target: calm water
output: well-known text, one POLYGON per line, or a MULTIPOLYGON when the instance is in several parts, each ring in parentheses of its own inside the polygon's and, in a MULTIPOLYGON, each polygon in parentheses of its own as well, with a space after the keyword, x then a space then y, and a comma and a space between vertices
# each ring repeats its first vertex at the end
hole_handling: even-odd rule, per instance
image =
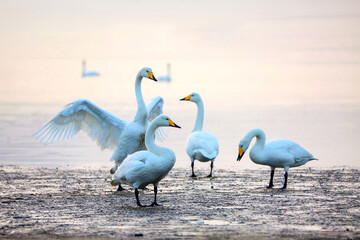
MULTIPOLYGON (((242 136, 249 130, 255 127, 260 127, 265 130, 268 139, 275 138, 288 138, 296 141, 321 160, 307 163, 307 167, 324 167, 346 165, 360 167, 360 162, 355 151, 356 147, 360 145, 360 139, 358 138, 360 117, 360 105, 301 105, 299 106, 263 107, 245 107, 238 111, 222 110, 206 110, 204 129, 213 132, 218 138, 220 146, 220 153, 215 162, 215 167, 228 169, 239 168, 267 168, 252 163, 247 154, 240 163, 236 162, 237 152, 237 145, 242 136)), ((112 151, 100 151, 95 143, 90 140, 85 134, 81 133, 69 140, 45 146, 35 141, 31 135, 51 119, 64 105, 59 103, 48 104, 40 103, 0 103, 0 110, 1 114, 0 121, 0 165, 41 166, 52 167, 89 168, 109 168, 113 165, 109 160, 112 151)), ((176 154, 177 158, 176 167, 188 167, 190 162, 185 151, 185 142, 194 125, 196 109, 194 104, 181 102, 165 107, 166 113, 183 129, 175 129, 169 128, 167 141, 160 144, 171 148, 176 154)), ((136 110, 122 107, 124 103, 116 102, 111 104, 100 105, 123 119, 131 120, 136 110)), ((210 164, 195 162, 195 168, 208 169, 210 164)))
MULTIPOLYGON (((360 102, 358 92, 359 64, 335 64, 331 65, 319 64, 252 63, 234 60, 224 61, 172 61, 172 82, 168 83, 143 80, 142 87, 145 103, 158 94, 164 98, 164 112, 174 120, 183 129, 169 129, 168 139, 163 145, 173 149, 177 157, 176 166, 190 166, 185 150, 186 138, 193 128, 196 115, 196 104, 178 101, 192 92, 200 92, 205 105, 205 115, 204 130, 212 132, 217 136, 220 146, 220 153, 215 163, 216 168, 264 168, 251 162, 247 153, 241 162, 236 162, 238 142, 251 128, 260 127, 265 131, 268 139, 279 138, 293 139, 321 160, 308 163, 307 166, 337 166, 341 165, 360 166, 358 155, 355 150, 359 145, 360 102)), ((32 135, 51 119, 68 103, 80 98, 87 98, 123 119, 132 120, 136 111, 136 102, 134 91, 134 79, 137 72, 142 66, 151 66, 156 76, 166 73, 166 65, 160 61, 134 61, 99 60, 88 62, 88 69, 99 71, 101 76, 97 78, 81 78, 81 59, 25 59, 19 60, 16 67, 0 72, 1 79, 8 79, 8 84, 2 84, 0 99, 0 164, 5 165, 11 164, 31 166, 64 167, 78 168, 87 167, 111 167, 110 157, 111 151, 100 151, 95 143, 84 134, 79 134, 70 140, 45 146, 35 141, 32 135)), ((195 163, 196 168, 209 169, 209 163, 195 163)))

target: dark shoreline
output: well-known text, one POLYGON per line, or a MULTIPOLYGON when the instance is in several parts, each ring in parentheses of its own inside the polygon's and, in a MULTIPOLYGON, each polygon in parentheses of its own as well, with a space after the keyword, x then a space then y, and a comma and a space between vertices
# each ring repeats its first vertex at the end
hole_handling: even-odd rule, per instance
MULTIPOLYGON (((349 239, 360 238, 360 168, 341 167, 328 169, 300 167, 290 170, 288 190, 275 189, 269 190, 264 187, 268 182, 269 170, 238 170, 234 171, 215 169, 214 178, 200 178, 194 179, 187 177, 190 169, 173 169, 170 173, 159 185, 158 202, 163 206, 143 209, 137 207, 132 189, 118 194, 110 184, 110 176, 106 170, 32 168, 12 166, 0 166, 1 179, 0 184, 1 217, 0 226, 0 239, 99 239, 110 238, 125 239, 129 238, 140 239, 294 239, 349 239)), ((139 194, 143 204, 151 203, 153 196, 152 185, 139 194)), ((283 171, 277 169, 274 181, 275 187, 282 187, 283 171)), ((206 176, 206 172, 199 171, 198 176, 206 176)))

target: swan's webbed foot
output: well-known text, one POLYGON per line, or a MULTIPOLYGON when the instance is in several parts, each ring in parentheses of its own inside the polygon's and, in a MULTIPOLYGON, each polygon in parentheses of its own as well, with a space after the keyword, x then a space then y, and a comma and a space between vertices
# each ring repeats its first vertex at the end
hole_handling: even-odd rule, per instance
POLYGON ((158 189, 156 185, 154 185, 154 200, 152 204, 150 205, 149 206, 149 207, 160 206, 162 206, 157 203, 157 195, 158 189))
POLYGON ((149 204, 149 207, 161 206, 163 206, 157 203, 158 202, 153 202, 150 206, 149 204))
POLYGON ((121 191, 125 190, 121 185, 120 183, 118 186, 118 187, 117 191, 121 191))
POLYGON ((271 189, 275 186, 273 184, 266 187, 267 189, 271 189))
POLYGON ((210 174, 206 177, 211 178, 212 176, 212 174, 210 174))
POLYGON ((196 178, 197 177, 194 173, 189 177, 196 178))

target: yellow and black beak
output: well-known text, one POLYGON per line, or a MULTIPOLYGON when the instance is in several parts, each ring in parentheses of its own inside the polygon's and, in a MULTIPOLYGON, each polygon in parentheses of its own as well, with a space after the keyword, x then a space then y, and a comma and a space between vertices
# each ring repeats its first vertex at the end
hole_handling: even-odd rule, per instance
POLYGON ((148 72, 148 75, 149 79, 156 81, 158 80, 154 77, 154 76, 152 72, 148 72))
POLYGON ((170 126, 178 128, 182 128, 176 124, 170 119, 168 119, 169 123, 169 127, 170 126))
POLYGON ((180 99, 180 101, 189 101, 193 95, 188 95, 187 97, 180 99))
POLYGON ((243 156, 245 152, 243 151, 242 147, 239 147, 239 150, 237 151, 239 151, 237 159, 237 161, 240 161, 243 156))

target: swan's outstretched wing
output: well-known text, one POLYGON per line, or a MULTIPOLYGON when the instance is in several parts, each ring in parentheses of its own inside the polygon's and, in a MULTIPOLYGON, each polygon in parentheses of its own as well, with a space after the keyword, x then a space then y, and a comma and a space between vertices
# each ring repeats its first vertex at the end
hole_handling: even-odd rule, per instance
POLYGON ((148 116, 148 121, 150 121, 150 122, 158 116, 163 113, 163 107, 164 101, 162 97, 158 96, 153 98, 152 98, 147 106, 148 116))
POLYGON ((100 108, 88 100, 84 99, 81 99, 69 104, 61 111, 48 123, 44 127, 34 134, 38 140, 46 144, 58 141, 62 141, 71 138, 81 130, 88 134, 88 136, 97 142, 98 146, 102 149, 112 149, 116 147, 118 142, 119 137, 126 123, 127 122, 118 118, 109 112, 100 108))
MULTIPOLYGON (((163 107, 164 101, 162 97, 158 96, 153 98, 152 98, 147 106, 148 116, 148 121, 150 122, 158 116, 163 113, 163 107)), ((162 128, 158 128, 155 133, 155 135, 156 139, 162 142, 166 139, 167 135, 167 133, 166 129, 162 128)))

